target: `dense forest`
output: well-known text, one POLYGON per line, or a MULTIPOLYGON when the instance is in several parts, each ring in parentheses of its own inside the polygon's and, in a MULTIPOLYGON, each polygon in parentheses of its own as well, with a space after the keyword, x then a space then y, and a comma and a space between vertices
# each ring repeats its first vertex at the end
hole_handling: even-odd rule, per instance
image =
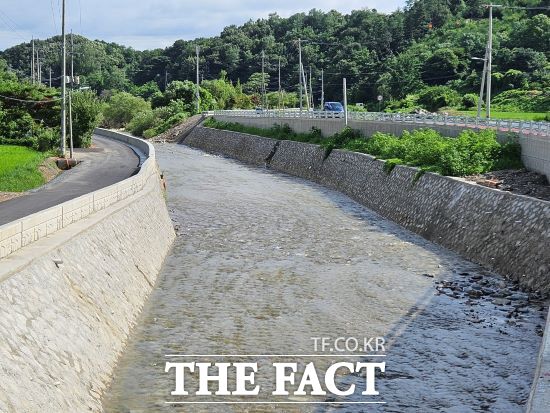
MULTIPOLYGON (((99 40, 92 41, 78 35, 74 36, 74 54, 75 74, 80 76, 82 85, 88 86, 106 101, 115 93, 123 92, 146 99, 150 110, 171 106, 171 110, 164 109, 162 122, 180 113, 194 112, 192 83, 195 79, 195 48, 200 46, 201 109, 216 108, 254 107, 260 103, 259 94, 262 89, 261 63, 262 50, 265 54, 267 100, 270 107, 279 106, 278 83, 279 63, 281 70, 281 87, 286 92, 284 104, 295 107, 298 84, 298 42, 300 38, 306 75, 310 74, 315 106, 319 105, 321 97, 321 75, 323 70, 326 101, 342 99, 342 78, 347 77, 349 101, 353 103, 362 103, 371 110, 378 109, 377 95, 383 95, 383 110, 404 111, 422 108, 433 111, 443 108, 473 108, 479 91, 483 61, 472 59, 483 57, 487 40, 488 12, 482 0, 409 0, 403 9, 386 15, 370 9, 357 10, 348 14, 315 10, 283 18, 274 13, 267 18, 225 27, 217 37, 175 41, 173 45, 164 49, 142 51, 99 40)), ((501 4, 507 7, 494 8, 493 75, 494 108, 502 111, 548 112, 550 104, 550 0, 504 0, 501 4)), ((41 60, 43 84, 49 84, 50 67, 53 87, 58 87, 60 82, 60 36, 34 41, 41 60)), ((31 44, 24 43, 1 52, 0 56, 20 80, 30 77, 31 44)), ((155 123, 150 112, 148 125, 155 123)))

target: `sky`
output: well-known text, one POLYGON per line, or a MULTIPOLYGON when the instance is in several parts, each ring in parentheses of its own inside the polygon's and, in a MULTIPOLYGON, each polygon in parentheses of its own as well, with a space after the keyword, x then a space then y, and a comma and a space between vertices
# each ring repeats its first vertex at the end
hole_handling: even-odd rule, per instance
MULTIPOLYGON (((304 1, 288 0, 269 1, 247 0, 219 1, 212 0, 67 0, 67 31, 72 30, 89 38, 119 43, 139 50, 168 47, 179 39, 189 40, 199 37, 218 36, 224 27, 232 24, 240 25, 251 19, 267 18, 270 13, 277 12, 278 16, 287 17, 298 12, 306 12, 314 8, 326 11, 334 9, 346 14, 353 10, 367 8, 389 13, 404 5, 406 0, 308 0, 304 1)), ((45 39, 61 32, 61 0, 0 0, 0 51, 17 44, 30 41, 31 37, 45 39)))

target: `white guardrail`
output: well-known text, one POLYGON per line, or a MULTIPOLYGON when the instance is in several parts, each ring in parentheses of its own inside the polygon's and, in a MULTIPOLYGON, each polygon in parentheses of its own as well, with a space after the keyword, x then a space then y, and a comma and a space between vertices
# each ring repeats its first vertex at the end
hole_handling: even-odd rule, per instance
MULTIPOLYGON (((499 131, 542 136, 550 136, 550 122, 545 122, 476 118, 465 116, 451 116, 439 114, 414 114, 367 112, 348 112, 348 121, 357 121, 399 122, 428 125, 453 126, 476 129, 494 129, 499 131)), ((205 112, 206 116, 211 116, 253 117, 262 118, 291 119, 339 119, 344 120, 345 116, 343 112, 295 110, 217 110, 205 112)))
POLYGON ((0 260, 28 245, 52 234, 90 215, 103 210, 143 190, 149 181, 157 172, 154 147, 149 143, 137 138, 128 135, 106 130, 98 129, 96 134, 127 143, 137 148, 144 153, 147 157, 137 174, 120 182, 41 211, 7 224, 0 226, 0 260))

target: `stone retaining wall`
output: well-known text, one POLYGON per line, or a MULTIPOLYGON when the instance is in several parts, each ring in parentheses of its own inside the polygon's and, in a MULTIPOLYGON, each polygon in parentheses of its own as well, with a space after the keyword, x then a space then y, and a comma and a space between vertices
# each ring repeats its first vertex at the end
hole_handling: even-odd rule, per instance
POLYGON ((9 225, 13 233, 26 240, 0 260, 0 412, 101 412, 101 395, 110 382, 110 378, 129 333, 154 283, 175 236, 165 203, 153 147, 145 142, 123 135, 120 139, 125 139, 149 155, 139 174, 120 183, 34 215, 9 225), (26 236, 26 227, 32 228, 32 235, 26 236))
POLYGON ((200 133, 196 133, 192 132, 184 141, 186 145, 199 148, 209 152, 219 153, 256 165, 264 165, 274 147, 276 140, 247 134, 239 133, 232 134, 231 139, 220 141, 220 136, 218 130, 198 126, 195 130, 200 129, 200 133))
POLYGON ((524 288, 550 293, 550 255, 547 250, 550 243, 550 203, 523 196, 484 187, 461 180, 428 173, 421 175, 416 168, 398 166, 388 175, 384 170, 384 162, 364 154, 335 150, 325 159, 325 151, 320 146, 290 141, 279 141, 233 132, 199 127, 185 140, 185 144, 208 151, 222 154, 257 165, 266 163, 265 153, 272 154, 268 162, 273 169, 317 182, 346 194, 362 204, 425 238, 457 252, 466 258, 515 280, 524 288), (240 147, 238 142, 247 142, 240 147))

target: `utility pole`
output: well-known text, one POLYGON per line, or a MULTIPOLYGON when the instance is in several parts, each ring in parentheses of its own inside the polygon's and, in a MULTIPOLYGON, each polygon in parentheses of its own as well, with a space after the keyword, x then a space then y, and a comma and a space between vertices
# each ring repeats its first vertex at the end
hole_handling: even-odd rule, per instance
POLYGON ((164 82, 165 90, 166 92, 168 81, 168 75, 166 67, 165 69, 165 77, 164 82))
POLYGON ((262 103, 261 105, 263 110, 266 106, 265 101, 265 53, 263 49, 262 51, 262 83, 261 87, 262 103))
POLYGON ((70 159, 73 159, 73 154, 74 150, 73 145, 73 135, 72 112, 72 96, 74 84, 74 43, 72 29, 71 31, 71 81, 69 95, 69 122, 70 144, 70 159))
POLYGON ((308 93, 307 82, 305 73, 303 65, 302 65, 301 69, 302 75, 303 83, 305 90, 305 96, 307 105, 307 109, 309 112, 309 98, 308 93))
POLYGON ((40 63, 39 54, 39 50, 37 47, 36 52, 36 65, 35 63, 36 71, 36 81, 39 85, 41 83, 40 72, 40 63))
POLYGON ((31 42, 32 46, 31 59, 31 83, 34 84, 35 82, 35 66, 34 68, 35 60, 35 53, 34 38, 32 38, 31 42))
MULTIPOLYGON (((487 49, 486 47, 485 54, 485 55, 483 59, 484 63, 481 80, 480 94, 479 95, 477 109, 477 118, 479 119, 481 116, 482 105, 484 94, 485 83, 487 70, 487 58, 488 56, 487 49)), ((475 60, 480 60, 477 58, 475 58, 475 60)))
POLYGON ((311 105, 310 106, 313 110, 314 108, 314 104, 312 88, 312 69, 310 65, 309 70, 309 92, 311 105))
POLYGON ((493 4, 489 4, 489 36, 487 50, 487 92, 486 97, 487 95, 486 110, 486 117, 490 119, 491 113, 491 91, 492 61, 492 42, 493 20, 493 4))
POLYGON ((345 125, 348 126, 348 114, 347 95, 347 82, 346 78, 343 78, 343 93, 344 107, 345 125))
POLYGON ((200 111, 200 106, 199 79, 199 61, 200 47, 196 45, 196 109, 197 115, 200 111))
POLYGON ((323 110, 324 106, 324 69, 321 69, 321 110, 323 110))
POLYGON ((281 81, 281 58, 279 55, 278 64, 278 109, 281 109, 282 103, 281 105, 282 100, 281 81))
POLYGON ((65 157, 66 143, 66 82, 67 78, 66 67, 66 47, 65 24, 65 20, 66 0, 62 0, 62 71, 61 75, 62 91, 62 97, 61 120, 61 136, 60 151, 63 158, 65 157))
POLYGON ((302 81, 302 58, 301 43, 301 39, 298 39, 299 57, 299 92, 300 112, 301 112, 303 108, 303 102, 302 81))
POLYGON ((50 66, 49 71, 49 86, 51 89, 52 85, 52 70, 50 66))

